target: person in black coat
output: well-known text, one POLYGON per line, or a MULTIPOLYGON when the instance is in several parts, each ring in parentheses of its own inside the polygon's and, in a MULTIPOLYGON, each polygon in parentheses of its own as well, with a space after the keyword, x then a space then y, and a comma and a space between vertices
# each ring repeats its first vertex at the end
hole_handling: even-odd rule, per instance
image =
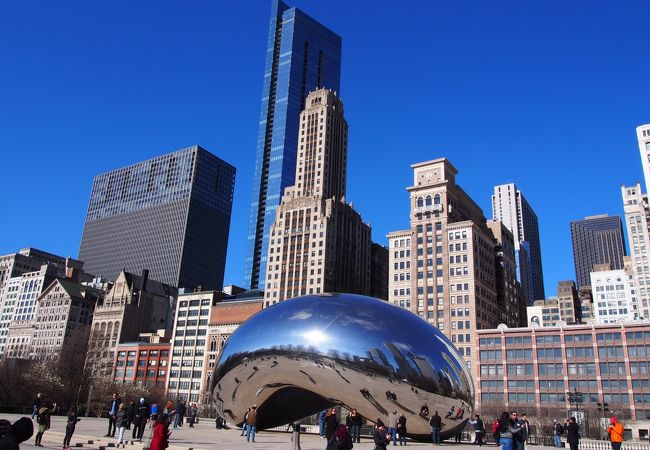
POLYGON ((149 405, 144 398, 141 398, 138 404, 135 408, 135 416, 133 422, 134 427, 133 429, 132 438, 141 441, 144 433, 145 426, 149 419, 150 415, 149 405))
POLYGON ((328 442, 337 429, 339 424, 336 414, 336 408, 332 408, 329 413, 326 417, 325 424, 325 436, 328 442))
POLYGON ((579 427, 576 421, 575 417, 571 417, 568 424, 567 429, 567 442, 570 446, 570 450, 578 450, 579 440, 580 440, 579 427))
POLYGON ((400 443, 400 445, 406 445, 406 435, 407 431, 406 424, 406 418, 402 412, 398 418, 398 422, 396 432, 399 436, 398 438, 400 443))
POLYGON ((374 431, 373 435, 373 439, 375 446, 374 450, 386 450, 388 442, 391 440, 391 436, 386 433, 386 429, 382 423, 378 423, 374 431))

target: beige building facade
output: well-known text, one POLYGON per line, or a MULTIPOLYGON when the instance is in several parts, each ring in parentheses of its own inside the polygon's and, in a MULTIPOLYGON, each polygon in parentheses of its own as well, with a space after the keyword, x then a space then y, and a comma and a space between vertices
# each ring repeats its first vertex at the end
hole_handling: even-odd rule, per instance
POLYGON ((407 188, 410 195, 410 229, 388 233, 389 245, 389 301, 410 310, 442 331, 451 339, 465 359, 474 375, 476 370, 475 333, 477 329, 493 328, 503 321, 517 326, 523 314, 521 307, 516 306, 517 288, 512 282, 515 278, 512 234, 496 222, 490 226, 499 232, 501 243, 496 239, 479 207, 456 183, 457 170, 446 158, 411 165, 413 172, 413 185, 407 188), (505 270, 507 274, 501 282, 508 285, 509 293, 500 299, 498 294, 497 271, 505 270), (504 301, 512 308, 505 316, 499 302, 504 301), (497 250, 504 252, 497 260, 497 250))
POLYGON ((141 276, 135 275, 128 272, 121 272, 104 298, 97 303, 95 310, 89 342, 88 355, 88 363, 92 365, 96 371, 107 376, 112 375, 117 344, 127 342, 135 342, 141 333, 154 333, 163 328, 169 336, 171 336, 175 304, 177 295, 177 288, 149 279, 146 269, 141 276))
POLYGON ((307 96, 305 110, 300 114, 298 157, 296 168, 295 186, 286 188, 280 205, 276 210, 276 219, 270 230, 266 274, 265 307, 296 296, 328 292, 370 294, 371 251, 370 227, 362 221, 361 217, 345 199, 346 168, 347 162, 347 123, 344 117, 342 103, 333 92, 326 89, 318 89, 307 96))
MULTIPOLYGON (((643 320, 650 320, 650 263, 648 259, 650 255, 650 234, 649 230, 650 220, 650 212, 647 195, 642 193, 641 184, 637 182, 634 186, 621 186, 628 240, 631 269, 635 277, 636 289, 635 295, 637 299, 638 311, 638 317, 643 320)), ((646 158, 643 165, 645 174, 649 163, 646 158)), ((648 135, 646 139, 650 142, 650 127, 648 127, 648 135)), ((640 139, 640 148, 642 143, 640 139)))

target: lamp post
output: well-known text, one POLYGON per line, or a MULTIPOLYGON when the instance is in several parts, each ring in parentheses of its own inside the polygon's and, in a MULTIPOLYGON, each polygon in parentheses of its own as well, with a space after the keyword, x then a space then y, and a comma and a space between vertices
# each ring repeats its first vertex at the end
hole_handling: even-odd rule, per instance
MULTIPOLYGON (((597 408, 600 414, 601 412, 602 414, 602 419, 606 418, 606 413, 609 412, 609 407, 608 403, 604 402, 601 404, 602 403, 597 403, 597 408)), ((602 438, 604 436, 603 431, 602 421, 601 419, 601 423, 599 423, 599 434, 602 438)))

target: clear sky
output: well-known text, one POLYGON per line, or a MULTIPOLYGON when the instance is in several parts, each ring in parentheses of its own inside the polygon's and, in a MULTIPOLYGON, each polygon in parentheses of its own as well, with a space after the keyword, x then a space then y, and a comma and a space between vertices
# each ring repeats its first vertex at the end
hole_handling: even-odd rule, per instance
MULTIPOLYGON (((343 37, 342 96, 349 125, 348 198, 373 229, 373 240, 386 245, 386 233, 409 227, 408 187, 413 179, 410 164, 445 156, 459 169, 457 181, 482 208, 490 219, 493 185, 515 181, 536 211, 540 224, 546 295, 555 295, 557 281, 575 278, 568 222, 598 213, 623 214, 620 185, 643 181, 635 127, 650 121, 650 1, 561 1, 406 1, 294 0, 294 4, 343 37)), ((242 284, 245 249, 270 6, 270 1, 84 1, 8 0, 0 5, 0 172, 3 187, 0 214, 0 254, 31 246, 63 255, 77 256, 93 175, 198 143, 238 168, 225 283, 242 284)))

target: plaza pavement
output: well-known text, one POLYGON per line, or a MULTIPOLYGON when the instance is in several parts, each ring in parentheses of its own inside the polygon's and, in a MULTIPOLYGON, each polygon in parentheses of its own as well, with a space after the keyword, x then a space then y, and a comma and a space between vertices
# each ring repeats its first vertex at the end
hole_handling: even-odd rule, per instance
MULTIPOLYGON (((255 443, 247 443, 240 435, 241 429, 217 430, 213 420, 205 419, 191 429, 187 425, 172 431, 168 450, 248 449, 261 450, 292 450, 291 433, 287 432, 262 431, 256 434, 255 443)), ((71 441, 71 447, 78 446, 79 450, 109 450, 108 443, 114 443, 116 439, 103 437, 106 433, 108 424, 107 419, 89 418, 82 417, 76 428, 75 433, 71 441)), ((50 430, 45 433, 42 440, 43 450, 52 450, 61 449, 65 432, 66 416, 52 417, 50 430)), ((326 446, 325 440, 316 435, 301 433, 301 450, 324 450, 326 446)), ((354 449, 363 450, 374 450, 374 444, 370 438, 362 438, 361 442, 354 445, 354 449)), ((445 443, 441 447, 452 447, 458 450, 476 450, 476 446, 467 443, 461 444, 445 443)), ((430 443, 408 442, 407 446, 412 449, 430 449, 434 446, 430 443)), ((35 450, 33 437, 20 445, 21 449, 35 450)), ((12 422, 23 416, 12 414, 0 414, 0 419, 6 419, 12 422)), ((143 450, 143 444, 136 443, 126 445, 126 450, 143 450)), ((151 437, 151 431, 148 426, 143 437, 151 437)), ((125 438, 130 438, 132 430, 125 430, 125 438)), ((535 446, 535 450, 546 450, 547 447, 535 446)), ((492 444, 483 448, 495 448, 492 444)), ((34 422, 36 432, 37 424, 34 422)), ((110 450, 115 450, 113 446, 110 450)))

